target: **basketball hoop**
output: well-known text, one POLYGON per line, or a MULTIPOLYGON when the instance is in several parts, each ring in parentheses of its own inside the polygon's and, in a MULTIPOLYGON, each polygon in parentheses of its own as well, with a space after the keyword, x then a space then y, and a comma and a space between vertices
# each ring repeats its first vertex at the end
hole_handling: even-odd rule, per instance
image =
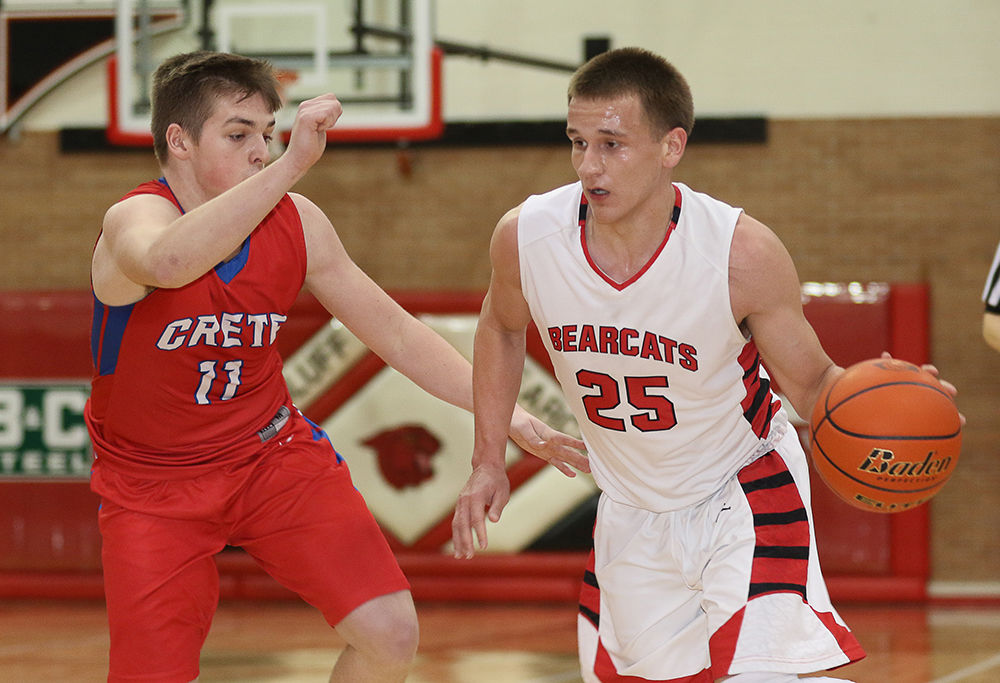
POLYGON ((288 98, 287 94, 290 87, 294 85, 299 79, 299 75, 298 70, 287 68, 275 68, 274 74, 279 84, 279 93, 283 106, 288 105, 288 98))

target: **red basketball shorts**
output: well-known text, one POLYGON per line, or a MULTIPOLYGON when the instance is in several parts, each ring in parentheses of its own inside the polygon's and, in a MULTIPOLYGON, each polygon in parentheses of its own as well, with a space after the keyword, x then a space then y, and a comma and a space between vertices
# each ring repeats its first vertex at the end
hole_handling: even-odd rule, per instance
POLYGON ((219 579, 214 556, 228 545, 243 547, 273 578, 319 609, 333 626, 358 606, 378 596, 408 589, 408 584, 378 526, 352 481, 346 464, 341 461, 322 432, 315 434, 304 420, 294 420, 282 434, 264 447, 262 457, 249 465, 224 469, 185 480, 153 481, 135 479, 96 464, 91 486, 104 498, 99 516, 103 542, 102 555, 111 640, 109 681, 190 681, 199 675, 198 657, 219 599, 219 579))

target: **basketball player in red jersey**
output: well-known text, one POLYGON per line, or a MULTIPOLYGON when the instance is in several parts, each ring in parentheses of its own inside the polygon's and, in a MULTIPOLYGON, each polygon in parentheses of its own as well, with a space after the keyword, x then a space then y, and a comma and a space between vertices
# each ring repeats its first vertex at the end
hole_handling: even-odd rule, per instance
POLYGON ((469 557, 486 543, 486 517, 497 522, 510 494, 501 447, 521 381, 525 328, 532 320, 540 331, 561 386, 586 442, 594 479, 601 490, 590 562, 581 593, 578 622, 581 669, 586 683, 637 681, 680 683, 792 683, 802 674, 843 666, 865 654, 830 602, 815 552, 806 456, 760 361, 765 361, 799 415, 809 415, 822 388, 844 371, 827 356, 803 314, 797 275, 787 251, 767 227, 731 206, 672 180, 695 120, 690 91, 682 75, 663 58, 635 47, 596 56, 576 72, 569 86, 567 132, 579 181, 529 198, 498 221, 491 245, 492 279, 477 329, 474 359, 475 423, 474 470, 458 501, 453 524, 456 557, 469 557))
MULTIPOLYGON (((141 185, 109 209, 93 253, 92 278, 95 306, 92 339, 94 374, 86 417, 96 456, 90 485, 101 497, 102 554, 111 638, 109 681, 187 682, 199 676, 199 655, 219 597, 218 577, 213 556, 229 544, 243 547, 270 575, 317 607, 347 643, 329 680, 355 683, 404 680, 418 644, 417 618, 404 576, 326 434, 296 411, 283 380, 275 339, 300 289, 305 285, 325 307, 382 358, 433 395, 471 411, 471 366, 447 342, 404 311, 351 261, 329 220, 313 202, 289 190, 324 153, 327 132, 343 111, 333 94, 317 97, 300 105, 285 153, 269 165, 268 146, 280 101, 273 72, 267 63, 233 55, 199 52, 171 57, 154 76, 152 130, 163 177, 141 185)), ((554 431, 521 411, 510 422, 514 440, 567 474, 588 468, 581 442, 554 431)))

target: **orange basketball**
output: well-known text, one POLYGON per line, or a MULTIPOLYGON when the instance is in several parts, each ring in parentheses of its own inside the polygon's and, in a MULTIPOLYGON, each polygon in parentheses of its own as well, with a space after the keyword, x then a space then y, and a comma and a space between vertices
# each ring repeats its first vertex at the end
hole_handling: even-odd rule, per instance
POLYGON ((957 406, 935 377, 913 364, 894 359, 872 359, 850 366, 817 401, 810 423, 812 462, 825 483, 846 502, 864 510, 887 513, 897 512, 921 505, 937 493, 954 472, 959 456, 961 441, 961 425, 957 406))

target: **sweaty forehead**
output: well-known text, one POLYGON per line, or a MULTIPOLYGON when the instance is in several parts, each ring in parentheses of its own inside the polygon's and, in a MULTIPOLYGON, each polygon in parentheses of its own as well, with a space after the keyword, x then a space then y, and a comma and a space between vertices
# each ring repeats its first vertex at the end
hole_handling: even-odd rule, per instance
POLYGON ((629 95, 612 98, 582 98, 574 96, 569 103, 567 119, 567 128, 571 130, 598 130, 608 132, 613 131, 624 132, 644 125, 644 117, 637 97, 629 95))

